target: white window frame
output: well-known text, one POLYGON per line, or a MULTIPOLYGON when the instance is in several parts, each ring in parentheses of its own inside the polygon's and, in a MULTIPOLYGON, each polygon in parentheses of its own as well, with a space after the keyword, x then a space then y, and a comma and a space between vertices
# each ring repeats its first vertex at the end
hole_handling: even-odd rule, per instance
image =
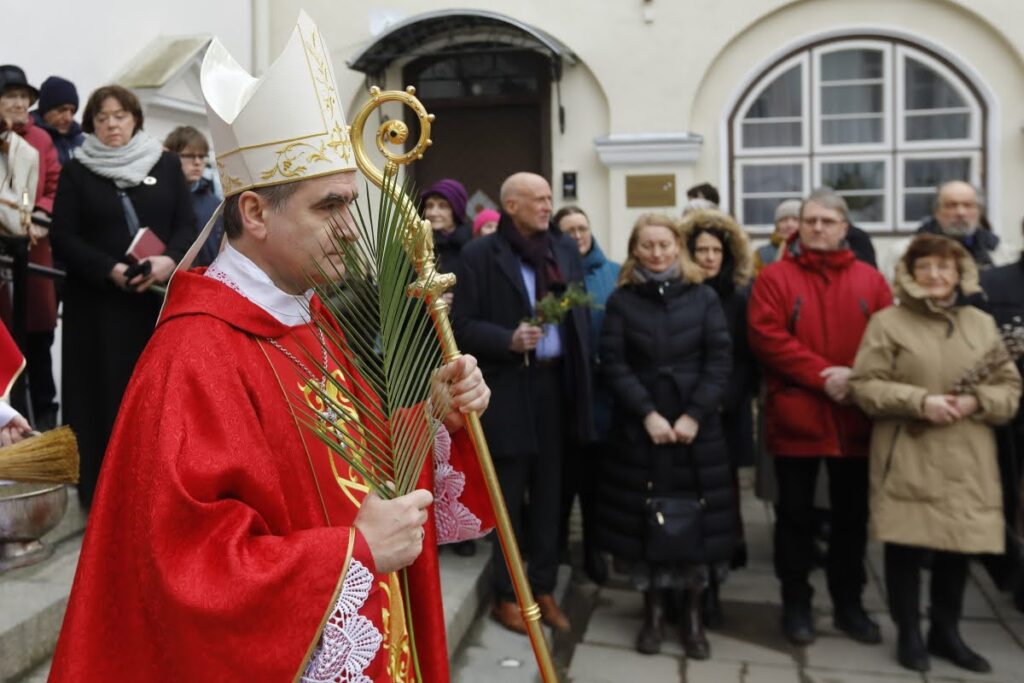
MULTIPOLYGON (((883 162, 883 186, 880 191, 883 198, 883 216, 892 216, 893 202, 893 184, 892 153, 878 153, 876 154, 841 155, 816 155, 813 159, 814 182, 813 187, 818 187, 823 184, 822 175, 822 164, 829 163, 852 163, 883 162)), ((856 222, 857 226, 865 229, 878 231, 887 227, 888 221, 881 222, 856 222)), ((836 191, 842 193, 854 194, 858 191, 836 191)), ((873 192, 868 194, 877 194, 873 192)))
POLYGON ((974 95, 952 71, 939 61, 921 52, 899 45, 896 50, 895 95, 897 106, 896 110, 897 150, 904 150, 969 149, 982 147, 981 126, 982 113, 980 105, 974 95), (968 137, 962 139, 940 140, 918 140, 910 141, 906 139, 906 117, 908 112, 905 107, 906 82, 905 75, 905 62, 908 57, 923 64, 933 70, 955 90, 967 104, 966 107, 947 110, 910 110, 937 113, 969 113, 968 137))
MULTIPOLYGON (((751 91, 740 108, 741 114, 735 117, 733 135, 737 155, 741 154, 745 157, 768 156, 776 156, 790 154, 810 154, 811 129, 809 76, 810 62, 810 54, 805 51, 782 63, 774 68, 759 81, 760 87, 751 91), (801 65, 801 145, 781 147, 743 147, 743 125, 747 120, 749 109, 758 98, 777 78, 797 65, 801 65)), ((787 121, 794 117, 775 117, 764 119, 754 119, 768 122, 773 121, 787 121)))
MULTIPOLYGON (((891 81, 892 71, 892 43, 872 40, 850 40, 825 45, 811 49, 813 57, 812 84, 813 91, 811 121, 815 151, 841 154, 871 151, 886 151, 892 149, 892 127, 891 123, 893 108, 891 81), (828 54, 858 49, 882 51, 882 111, 880 115, 882 123, 882 138, 881 142, 859 143, 827 144, 823 142, 822 129, 825 121, 821 112, 823 98, 822 93, 821 67, 822 57, 828 54)), ((877 78, 869 81, 856 81, 840 82, 847 85, 868 84, 877 84, 877 78)), ((864 114, 838 116, 854 119, 867 118, 864 114)))
POLYGON ((776 157, 769 159, 764 159, 753 157, 734 158, 734 190, 736 199, 735 210, 740 223, 749 232, 760 235, 770 235, 774 230, 774 223, 764 224, 747 223, 743 214, 743 201, 747 198, 776 197, 786 196, 792 193, 792 198, 801 199, 810 191, 810 184, 811 175, 810 171, 811 161, 808 156, 794 156, 790 157, 776 157), (742 170, 744 166, 771 166, 774 165, 801 165, 803 190, 798 193, 774 192, 765 192, 745 193, 743 186, 743 175, 742 170))
MULTIPOLYGON (((982 155, 979 150, 969 150, 960 149, 958 150, 915 152, 901 153, 896 155, 894 187, 898 190, 898 195, 901 199, 906 194, 904 161, 909 160, 920 160, 958 158, 970 158, 970 177, 969 182, 976 187, 980 187, 982 155)), ((911 230, 917 228, 919 224, 917 221, 905 221, 903 215, 902 200, 899 206, 894 206, 896 220, 894 222, 895 230, 900 231, 911 230)))

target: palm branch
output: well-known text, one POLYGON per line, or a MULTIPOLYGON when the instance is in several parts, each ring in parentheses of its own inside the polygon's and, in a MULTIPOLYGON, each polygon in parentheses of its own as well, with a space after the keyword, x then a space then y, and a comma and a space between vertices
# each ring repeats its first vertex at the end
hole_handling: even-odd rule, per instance
POLYGON ((392 192, 399 190, 407 198, 412 194, 410 185, 383 189, 375 210, 356 201, 346 217, 336 213, 328 223, 332 251, 340 255, 341 265, 316 265, 312 285, 331 317, 312 320, 328 342, 328 365, 344 367, 334 350, 338 348, 358 371, 358 378, 331 376, 323 366, 323 360, 307 352, 306 357, 326 379, 325 385, 311 387, 325 408, 319 412, 304 404, 299 406, 305 422, 332 454, 353 468, 380 497, 391 498, 412 491, 427 458, 431 455, 439 416, 447 412, 449 397, 443 394, 431 397, 432 375, 442 365, 442 349, 424 301, 409 295, 409 286, 418 276, 403 243, 408 225, 392 192), (322 416, 330 411, 339 417, 332 424, 322 416))

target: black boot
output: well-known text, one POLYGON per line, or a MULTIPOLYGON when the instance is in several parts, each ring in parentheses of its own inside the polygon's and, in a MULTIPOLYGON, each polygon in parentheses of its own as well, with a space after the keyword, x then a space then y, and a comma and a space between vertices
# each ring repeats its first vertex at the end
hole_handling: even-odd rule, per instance
POLYGON ((717 579, 714 575, 714 570, 709 567, 710 577, 709 584, 706 590, 702 594, 702 615, 704 626, 710 629, 719 629, 724 623, 724 618, 721 606, 719 594, 719 584, 717 579))
POLYGON ((701 606, 703 589, 687 589, 684 593, 684 600, 682 618, 682 622, 680 626, 681 636, 681 641, 687 657, 696 660, 707 660, 710 656, 710 646, 706 637, 701 612, 701 606))
POLYGON ((915 549, 893 544, 885 544, 885 579, 890 613, 898 629, 897 658, 901 666, 912 671, 925 672, 929 670, 930 664, 920 627, 920 583, 919 554, 915 549))
POLYGON ((451 544, 452 551, 457 555, 463 557, 470 557, 476 555, 476 546, 475 541, 471 540, 457 542, 451 544))
POLYGON ((936 550, 932 555, 932 572, 930 589, 931 605, 931 624, 927 641, 927 648, 932 655, 944 658, 961 668, 979 673, 989 673, 992 667, 987 660, 969 648, 963 641, 959 633, 958 625, 962 612, 963 597, 966 586, 968 566, 967 555, 936 550))
POLYGON ((801 604, 783 603, 782 628, 785 638, 795 646, 804 646, 812 644, 816 637, 812 613, 810 606, 801 604))
POLYGON ((991 665, 986 659, 968 647, 961 637, 956 623, 937 622, 933 621, 928 635, 927 649, 932 655, 946 659, 958 667, 977 673, 991 673, 991 665))
POLYGON ((598 550, 591 548, 585 548, 584 555, 584 569, 587 576, 591 581, 598 585, 604 585, 608 579, 608 567, 604 556, 598 550))
POLYGON ((838 629, 842 631, 855 641, 867 644, 878 644, 882 642, 881 632, 878 623, 871 619, 859 601, 834 605, 833 625, 838 629))
POLYGON ((656 654, 660 651, 663 638, 664 623, 663 602, 663 591, 656 589, 650 589, 644 592, 644 622, 637 636, 636 647, 637 651, 643 654, 656 654))

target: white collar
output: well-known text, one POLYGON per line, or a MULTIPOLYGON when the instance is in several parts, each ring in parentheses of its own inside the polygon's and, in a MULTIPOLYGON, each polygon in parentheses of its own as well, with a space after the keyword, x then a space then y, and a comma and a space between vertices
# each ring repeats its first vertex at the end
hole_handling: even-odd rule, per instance
POLYGON ((220 281, 257 305, 284 325, 295 326, 308 324, 311 318, 309 310, 309 301, 313 294, 313 289, 308 290, 302 295, 292 295, 278 288, 266 273, 247 257, 227 243, 224 248, 205 272, 205 276, 220 281))

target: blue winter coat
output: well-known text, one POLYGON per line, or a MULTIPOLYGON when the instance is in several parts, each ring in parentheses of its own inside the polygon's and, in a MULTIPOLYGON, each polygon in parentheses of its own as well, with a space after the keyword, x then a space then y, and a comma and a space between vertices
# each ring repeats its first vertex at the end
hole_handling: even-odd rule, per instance
POLYGON ((62 167, 72 158, 74 150, 84 142, 85 137, 78 122, 73 121, 67 134, 62 134, 47 124, 37 109, 30 112, 36 124, 50 135, 57 152, 59 162, 62 167))
POLYGON ((605 314, 604 307, 611 293, 615 290, 621 265, 607 259, 595 239, 591 248, 583 258, 585 288, 593 299, 594 306, 591 310, 590 325, 590 348, 595 351, 591 362, 594 373, 593 411, 595 430, 599 441, 605 441, 610 433, 612 417, 612 396, 601 380, 600 371, 600 359, 597 351, 599 347, 601 330, 605 314))

